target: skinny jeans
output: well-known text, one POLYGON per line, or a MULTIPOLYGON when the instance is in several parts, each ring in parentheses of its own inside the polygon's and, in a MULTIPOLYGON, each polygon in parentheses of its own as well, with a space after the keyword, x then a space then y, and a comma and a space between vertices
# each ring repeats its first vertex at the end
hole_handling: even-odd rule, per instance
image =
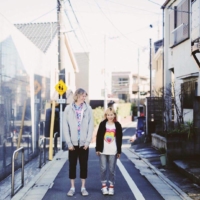
POLYGON ((76 146, 74 146, 75 150, 69 150, 69 178, 71 179, 75 179, 76 177, 76 170, 77 162, 79 159, 80 171, 80 178, 82 179, 86 179, 87 177, 88 162, 89 148, 85 149, 84 150, 82 145, 82 147, 76 146))
POLYGON ((116 165, 117 157, 116 155, 110 155, 100 154, 99 158, 100 160, 100 166, 101 182, 102 184, 106 184, 107 180, 108 180, 110 184, 114 185, 115 181, 115 169, 116 165))

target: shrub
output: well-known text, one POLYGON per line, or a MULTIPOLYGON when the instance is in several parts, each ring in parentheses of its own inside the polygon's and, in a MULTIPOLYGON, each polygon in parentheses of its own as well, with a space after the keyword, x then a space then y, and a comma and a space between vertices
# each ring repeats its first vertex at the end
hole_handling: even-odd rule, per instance
POLYGON ((103 119, 104 115, 104 109, 102 107, 98 107, 94 109, 93 108, 93 113, 94 123, 94 127, 97 127, 103 119))
POLYGON ((131 103, 120 103, 119 105, 118 103, 117 110, 116 111, 118 116, 125 117, 130 116, 131 112, 131 103))
POLYGON ((137 116, 137 112, 138 110, 137 106, 133 103, 131 105, 132 114, 133 116, 137 116))

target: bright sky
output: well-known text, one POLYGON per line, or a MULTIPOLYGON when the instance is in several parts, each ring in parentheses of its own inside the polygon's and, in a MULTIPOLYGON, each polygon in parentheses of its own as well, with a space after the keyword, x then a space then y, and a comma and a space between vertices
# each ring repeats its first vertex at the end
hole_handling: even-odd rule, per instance
MULTIPOLYGON (((148 74, 149 58, 149 38, 152 38, 152 42, 162 39, 162 11, 161 6, 166 0, 82 0, 64 0, 65 7, 68 18, 67 19, 68 22, 67 26, 69 39, 72 47, 75 52, 92 52, 98 54, 101 61, 106 59, 106 66, 111 70, 124 71, 131 70, 137 74, 138 64, 140 67, 140 74, 148 74), (150 24, 154 26, 150 29, 150 24)), ((0 0, 0 13, 12 23, 50 22, 57 20, 57 0, 5 0, 0 0)))

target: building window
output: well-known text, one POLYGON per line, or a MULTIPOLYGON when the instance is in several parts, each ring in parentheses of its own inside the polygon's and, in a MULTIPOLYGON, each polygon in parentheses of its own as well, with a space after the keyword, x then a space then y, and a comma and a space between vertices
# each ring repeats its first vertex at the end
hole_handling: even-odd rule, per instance
POLYGON ((169 19, 170 43, 170 47, 172 47, 180 43, 189 38, 189 21, 190 13, 189 4, 189 0, 184 0, 177 6, 172 8, 172 10, 169 14, 169 19))
POLYGON ((128 86, 129 84, 128 78, 119 78, 119 85, 121 85, 128 86))
POLYGON ((181 90, 182 104, 183 108, 188 109, 193 109, 193 102, 195 94, 195 81, 190 81, 188 82, 182 83, 181 86, 181 90))
POLYGON ((138 81, 137 77, 133 77, 133 83, 137 83, 138 81))

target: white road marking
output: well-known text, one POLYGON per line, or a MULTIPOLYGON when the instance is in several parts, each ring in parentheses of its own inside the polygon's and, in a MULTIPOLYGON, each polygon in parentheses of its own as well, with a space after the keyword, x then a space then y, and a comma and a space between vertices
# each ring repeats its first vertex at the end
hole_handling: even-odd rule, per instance
POLYGON ((127 171, 119 159, 117 160, 117 164, 121 172, 129 186, 133 194, 137 200, 145 200, 144 196, 142 194, 138 188, 135 183, 129 175, 127 171))
POLYGON ((123 138, 123 140, 126 139, 127 139, 127 140, 131 138, 131 136, 127 135, 129 136, 123 136, 122 140, 123 138))
POLYGON ((124 133, 127 129, 128 128, 124 129, 121 131, 124 133))
POLYGON ((127 144, 129 143, 125 144, 122 144, 122 148, 130 148, 131 146, 131 144, 127 144))

